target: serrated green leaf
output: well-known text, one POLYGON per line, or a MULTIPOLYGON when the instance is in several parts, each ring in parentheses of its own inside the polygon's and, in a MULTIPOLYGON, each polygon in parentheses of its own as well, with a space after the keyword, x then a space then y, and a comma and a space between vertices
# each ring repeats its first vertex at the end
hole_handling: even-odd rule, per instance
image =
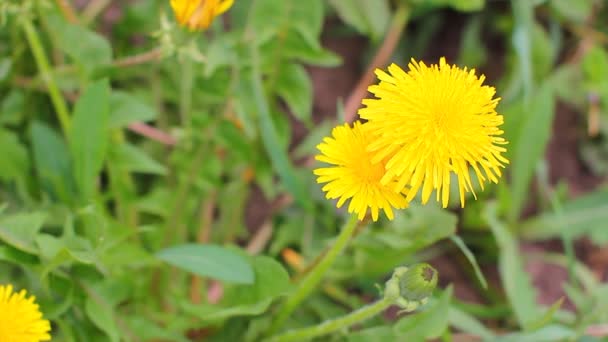
POLYGON ((35 237, 40 230, 47 216, 46 213, 40 212, 32 212, 30 213, 19 213, 0 217, 0 240, 4 241, 7 244, 14 247, 19 250, 33 254, 38 254, 39 250, 35 243, 35 237))
POLYGON ((292 63, 282 64, 279 70, 279 75, 276 86, 277 92, 285 101, 295 116, 298 119, 309 126, 312 125, 311 119, 312 103, 312 84, 307 72, 301 65, 292 63))
POLYGON ((129 93, 121 91, 112 91, 109 98, 110 103, 109 112, 108 127, 113 128, 120 128, 125 127, 133 122, 154 120, 157 116, 157 111, 152 107, 129 93))
POLYGON ((155 160, 139 148, 127 143, 120 144, 114 144, 109 147, 108 160, 116 167, 129 172, 148 174, 166 175, 167 171, 165 166, 155 160))
POLYGON ((174 266, 185 270, 197 275, 208 277, 229 283, 250 284, 254 282, 254 274, 251 266, 244 257, 232 250, 214 245, 184 244, 160 250, 156 255, 156 257, 174 266))
POLYGON ((348 24, 352 26, 361 33, 367 35, 374 41, 379 40, 384 34, 390 21, 390 5, 388 1, 384 0, 371 1, 363 0, 330 0, 329 2, 334 8, 341 19, 348 24))
POLYGON ((25 115, 26 107, 25 109, 26 102, 26 98, 24 93, 21 89, 17 89, 13 88, 15 89, 10 90, 6 96, 4 96, 0 105, 0 124, 5 125, 16 125, 20 124, 23 120, 25 115))
POLYGON ((75 106, 73 120, 69 134, 69 142, 73 163, 73 169, 76 183, 83 200, 90 201, 95 191, 98 175, 103 166, 108 146, 108 120, 110 88, 107 80, 101 80, 89 85, 77 102, 75 106))
POLYGON ((266 311, 272 302, 281 297, 287 294, 291 287, 288 274, 284 268, 276 261, 268 257, 263 256, 259 256, 252 259, 253 268, 255 273, 255 282, 250 285, 238 285, 227 288, 223 301, 218 306, 193 305, 189 302, 185 302, 181 305, 185 311, 198 317, 205 322, 214 322, 223 320, 237 316, 247 316, 258 315, 266 311))
POLYGON ((54 32, 56 39, 55 39, 60 49, 70 57, 85 70, 90 73, 94 68, 111 63, 112 58, 112 49, 110 44, 106 38, 88 29, 81 25, 74 25, 67 22, 62 18, 54 13, 47 15, 47 19, 49 23, 48 27, 54 32))
POLYGON ((85 299, 85 311, 90 320, 100 329, 104 332, 111 342, 120 342, 120 334, 116 324, 113 309, 98 296, 92 297, 90 296, 85 299))
POLYGON ((65 202, 70 203, 74 196, 75 191, 71 168, 71 161, 67 146, 60 136, 56 132, 46 125, 36 121, 33 121, 30 131, 30 138, 32 142, 32 147, 36 173, 44 190, 65 202))
POLYGON ((23 145, 18 139, 17 135, 10 131, 0 128, 0 154, 3 158, 0 158, 0 179, 5 181, 16 180, 24 177, 29 171, 29 160, 26 148, 23 145))
MULTIPOLYGON (((310 211, 312 210, 312 206, 309 193, 306 192, 301 181, 296 177, 293 165, 289 159, 286 148, 281 145, 279 135, 271 115, 267 98, 264 93, 264 88, 262 82, 262 77, 259 69, 256 64, 253 70, 250 80, 251 93, 253 94, 257 111, 262 141, 268 155, 275 169, 288 190, 295 198, 296 202, 304 208, 310 211)), ((260 62, 255 57, 253 64, 260 62)), ((251 54, 257 57, 257 51, 251 54)))

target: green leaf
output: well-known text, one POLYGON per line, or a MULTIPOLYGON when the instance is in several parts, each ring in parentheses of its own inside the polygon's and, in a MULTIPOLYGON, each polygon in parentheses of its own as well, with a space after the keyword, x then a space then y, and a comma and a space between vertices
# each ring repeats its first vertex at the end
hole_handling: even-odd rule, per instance
POLYGON ((231 154, 232 152, 241 159, 245 161, 252 160, 254 152, 251 141, 244 135, 242 130, 237 127, 234 122, 226 120, 222 120, 217 123, 216 129, 216 135, 215 137, 218 141, 218 143, 228 148, 231 154))
POLYGON ((483 42, 482 35, 483 23, 482 16, 473 16, 466 24, 463 30, 458 59, 458 64, 463 65, 476 66, 480 66, 485 64, 487 60, 487 54, 488 54, 483 42))
POLYGON ((534 2, 527 0, 511 0, 515 27, 514 25, 512 35, 512 43, 519 62, 518 68, 523 84, 523 88, 524 98, 527 100, 531 98, 533 91, 533 76, 534 74, 532 58, 532 37, 534 25, 534 2))
POLYGON ((487 282, 478 264, 474 254, 470 250, 466 245, 462 239, 457 235, 451 235, 450 238, 458 247, 465 256, 473 268, 476 276, 479 281, 484 289, 487 289, 487 282))
POLYGON ((550 0, 548 2, 552 9, 567 20, 574 23, 583 24, 590 14, 593 9, 594 0, 579 0, 575 1, 567 0, 550 0))
POLYGON ((225 248, 213 245, 184 244, 162 250, 156 254, 158 258, 172 265, 190 272, 197 275, 208 277, 230 283, 250 284, 254 282, 254 274, 251 266, 244 257, 230 249, 225 248))
POLYGON ((341 277, 376 277, 389 272, 397 266, 402 264, 416 252, 442 239, 454 234, 457 222, 457 218, 453 213, 443 210, 437 206, 429 205, 424 206, 412 204, 407 210, 395 212, 395 220, 385 223, 384 227, 377 229, 368 229, 359 234, 352 243, 353 254, 343 256, 338 259, 339 263, 333 270, 341 277))
POLYGON ((429 10, 433 9, 437 7, 445 6, 449 6, 457 10, 465 12, 481 10, 485 4, 485 0, 411 0, 411 2, 417 5, 422 7, 427 6, 429 10))
POLYGON ((60 238, 46 234, 39 234, 35 239, 40 251, 40 256, 48 261, 48 264, 53 264, 58 265, 67 261, 74 261, 85 264, 91 264, 96 261, 96 257, 89 241, 83 238, 74 236, 70 237, 64 237, 60 238))
POLYGON ((12 65, 12 60, 8 57, 2 57, 4 58, 0 58, 0 83, 6 80, 8 77, 11 71, 12 65))
POLYGON ((16 134, 10 131, 0 128, 0 154, 3 158, 0 158, 0 180, 8 181, 12 180, 23 179, 24 175, 28 174, 29 170, 29 160, 26 148, 20 142, 16 134))
POLYGON ((319 36, 321 32, 323 19, 323 0, 309 0, 304 2, 296 0, 275 1, 271 0, 260 0, 254 2, 250 9, 251 13, 250 29, 254 32, 253 37, 258 45, 263 45, 262 49, 270 52, 269 58, 263 60, 275 68, 281 65, 283 59, 296 59, 317 65, 334 66, 338 64, 340 59, 333 53, 327 51, 319 44, 319 36))
MULTIPOLYGON (((309 211, 313 211, 309 193, 306 192, 301 181, 296 177, 294 168, 288 157, 286 149, 280 144, 279 136, 270 113, 268 101, 265 95, 260 72, 258 68, 254 66, 251 78, 251 91, 255 100, 262 140, 264 146, 273 166, 278 173, 289 192, 294 196, 297 203, 309 211)), ((257 51, 251 54, 256 57, 253 61, 256 66, 258 62, 257 51)))
POLYGON ((396 340, 395 332, 394 334, 392 327, 386 326, 379 326, 351 332, 346 337, 348 342, 375 342, 392 341, 396 340))
POLYGON ((329 2, 335 9, 339 17, 346 23, 354 27, 360 33, 367 35, 374 41, 378 41, 385 33, 391 18, 390 3, 386 0, 367 1, 365 0, 330 0, 329 2))
POLYGON ((238 285, 227 288, 223 299, 219 306, 203 305, 194 305, 189 302, 182 303, 183 309, 187 312, 198 317, 205 322, 214 322, 223 320, 237 316, 247 316, 258 315, 266 311, 272 302, 288 293, 291 288, 288 272, 277 261, 265 256, 257 256, 252 259, 253 269, 255 273, 255 282, 250 285, 238 285))
POLYGON ((0 217, 0 240, 4 241, 7 244, 14 247, 19 250, 33 254, 38 254, 39 250, 35 243, 35 238, 42 226, 47 216, 45 213, 39 212, 33 212, 29 213, 22 213, 7 215, 0 217))
POLYGON ((88 296, 85 301, 85 311, 90 320, 109 337, 110 341, 115 342, 120 342, 120 334, 115 322, 114 313, 111 307, 105 302, 103 298, 100 298, 98 294, 94 296, 88 296))
POLYGON ((110 101, 108 125, 111 128, 120 128, 125 127, 133 122, 148 121, 154 120, 157 116, 156 110, 152 107, 129 93, 121 91, 112 91, 109 100, 110 101))
POLYGON ((581 64, 585 78, 585 88, 601 96, 604 100, 608 98, 608 81, 605 77, 601 77, 602 73, 608 73, 608 52, 600 46, 597 45, 590 48, 585 55, 581 64))
POLYGON ((40 252, 40 257, 43 262, 43 267, 40 273, 40 277, 44 278, 49 274, 61 266, 74 264, 95 265, 100 271, 102 268, 98 262, 97 257, 89 241, 81 237, 73 236, 60 238, 46 234, 38 234, 35 239, 40 252))
POLYGON ((75 180, 83 200, 87 201, 91 199, 95 191, 98 173, 102 170, 108 143, 108 118, 110 89, 107 79, 90 84, 76 103, 72 123, 69 134, 69 141, 72 157, 75 180))
POLYGON ((14 88, 9 91, 7 95, 3 97, 2 101, 0 105, 0 124, 5 125, 19 125, 23 120, 26 114, 26 98, 23 91, 20 89, 14 88))
MULTIPOLYGON (((17 265, 24 266, 32 266, 38 263, 38 258, 28 253, 23 252, 16 248, 9 245, 0 245, 0 261, 10 262, 17 265)), ((4 240, 2 232, 2 228, 0 226, 0 240, 4 240)))
POLYGON ((528 323, 537 319, 540 313, 538 305, 536 303, 536 291, 530 282, 529 276, 523 268, 523 263, 517 241, 504 224, 496 216, 496 205, 490 204, 484 212, 484 216, 488 223, 493 233, 499 248, 499 271, 505 291, 520 327, 526 327, 528 323))
POLYGON ((605 232, 606 223, 608 220, 608 190, 604 189, 600 189, 596 191, 565 203, 562 208, 562 215, 552 212, 542 213, 525 221, 519 225, 518 231, 525 239, 541 240, 559 237, 562 231, 566 231, 571 238, 577 238, 585 234, 600 234, 605 232))
POLYGON ((276 90, 279 95, 283 98, 295 116, 298 119, 309 126, 312 125, 311 119, 312 103, 312 84, 307 72, 300 64, 288 63, 280 66, 280 73, 277 81, 276 90))
POLYGON ((126 171, 147 174, 165 175, 167 171, 165 166, 155 160, 139 148, 127 143, 123 143, 121 144, 112 144, 109 149, 108 160, 116 167, 126 171))
POLYGON ((553 324, 532 332, 513 333, 494 339, 497 342, 543 342, 566 341, 572 340, 577 336, 576 332, 562 325, 553 324))
POLYGON ((532 331, 539 329, 545 326, 551 322, 555 313, 559 310, 562 305, 564 301, 564 297, 562 297, 547 309, 545 313, 540 317, 536 320, 531 322, 527 325, 525 330, 532 331))
POLYGON ((75 190, 71 170, 71 162, 67 147, 61 137, 53 130, 44 124, 34 121, 31 126, 30 137, 32 144, 33 156, 36 168, 36 172, 43 188, 52 195, 60 199, 65 202, 70 203, 73 198, 75 190))
POLYGON ((51 14, 47 16, 48 26, 52 31, 56 39, 53 41, 58 44, 60 49, 70 57, 85 70, 90 73, 94 68, 111 63, 112 58, 112 48, 108 41, 102 36, 94 32, 87 29, 81 25, 74 25, 67 22, 58 15, 51 14))
POLYGON ((536 93, 530 109, 527 113, 527 117, 520 124, 523 126, 519 129, 519 133, 512 142, 512 152, 510 160, 511 164, 511 207, 509 213, 509 218, 511 222, 515 222, 518 218, 521 211, 529 197, 529 186, 538 162, 544 155, 545 149, 550 137, 555 109, 555 102, 553 89, 550 83, 544 82, 536 93))
POLYGON ((457 10, 465 12, 474 11, 480 11, 478 10, 484 9, 483 8, 485 4, 485 0, 447 0, 446 2, 452 7, 457 10))
POLYGON ((219 68, 232 65, 238 57, 235 52, 237 51, 237 44, 239 37, 238 37, 228 32, 222 35, 222 39, 212 39, 208 44, 205 56, 206 60, 204 64, 204 70, 203 74, 207 78, 211 77, 219 68))
POLYGON ((492 340, 496 337, 493 332, 485 327, 485 326, 472 316, 465 312, 460 310, 453 306, 450 306, 448 313, 448 320, 450 325, 464 332, 472 334, 481 337, 485 341, 492 340))
POLYGON ((395 334, 400 340, 409 341, 421 341, 440 337, 448 327, 448 315, 445 314, 449 308, 452 295, 452 287, 450 286, 443 292, 438 300, 431 303, 425 308, 418 312, 400 319, 393 327, 395 334))
POLYGON ((125 317, 125 318, 128 323, 130 330, 134 332, 142 341, 163 341, 186 342, 190 342, 191 340, 183 336, 183 332, 170 331, 166 328, 149 319, 137 316, 125 317))

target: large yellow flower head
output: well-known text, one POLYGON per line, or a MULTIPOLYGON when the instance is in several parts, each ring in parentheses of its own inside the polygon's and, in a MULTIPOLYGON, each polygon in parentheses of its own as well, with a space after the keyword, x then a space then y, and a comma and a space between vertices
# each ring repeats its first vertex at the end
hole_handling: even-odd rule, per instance
POLYGON ((0 286, 0 341, 5 342, 28 342, 49 341, 51 338, 50 333, 50 324, 48 320, 43 319, 38 306, 35 302, 35 297, 33 296, 26 298, 26 291, 22 290, 18 293, 14 293, 12 285, 0 286))
POLYGON ((422 187, 422 201, 426 204, 432 191, 436 190, 437 200, 442 202, 443 207, 447 207, 450 195, 450 183, 451 171, 457 176, 460 201, 463 207, 465 192, 474 191, 469 170, 471 167, 483 191, 485 181, 497 182, 501 174, 501 168, 509 162, 500 154, 507 150, 501 146, 507 143, 499 126, 503 124, 503 117, 495 111, 499 98, 494 98, 495 88, 483 84, 485 76, 476 77, 475 70, 462 69, 447 64, 445 58, 441 58, 439 64, 428 66, 412 59, 407 73, 395 64, 388 67, 388 74, 378 69, 379 84, 371 86, 367 89, 377 97, 362 101, 368 107, 358 110, 361 118, 369 120, 367 124, 375 137, 369 148, 375 155, 372 161, 379 162, 387 158, 386 173, 381 181, 382 185, 394 183, 394 190, 408 188, 407 201, 413 199, 422 187))
POLYGON ((364 124, 357 122, 351 127, 347 124, 333 128, 332 137, 327 137, 317 147, 321 153, 315 157, 318 160, 332 165, 331 166, 314 170, 314 174, 318 176, 317 183, 328 183, 323 186, 322 190, 326 192, 326 197, 330 199, 339 198, 336 207, 340 208, 350 198, 348 213, 357 213, 359 221, 364 218, 368 208, 371 209, 372 218, 375 222, 378 218, 379 210, 383 210, 390 220, 394 217, 392 208, 400 209, 407 207, 408 203, 405 198, 404 192, 394 190, 394 182, 380 183, 386 174, 384 162, 372 163, 372 154, 368 149, 372 137, 364 124))
POLYGON ((226 12, 233 4, 235 0, 171 0, 170 3, 178 21, 181 25, 186 26, 192 30, 204 30, 210 26, 214 18, 226 12))

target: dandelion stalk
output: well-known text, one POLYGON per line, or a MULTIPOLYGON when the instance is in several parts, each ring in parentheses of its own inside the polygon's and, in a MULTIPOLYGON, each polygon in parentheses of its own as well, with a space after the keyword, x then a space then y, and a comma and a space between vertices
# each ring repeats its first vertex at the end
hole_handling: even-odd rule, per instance
POLYGON ((437 271, 427 264, 423 263, 414 266, 410 268, 406 267, 399 267, 394 271, 393 275, 386 284, 383 298, 369 305, 363 307, 345 316, 335 319, 326 321, 316 326, 293 330, 287 332, 270 338, 268 342, 284 342, 306 340, 322 336, 345 329, 353 325, 369 319, 381 313, 391 305, 397 305, 405 311, 412 311, 423 305, 428 301, 428 297, 436 286, 437 282, 437 271))
POLYGON ((288 298, 286 303, 282 307, 272 324, 269 333, 272 334, 277 331, 280 326, 284 323, 287 318, 295 309, 316 287, 335 260, 343 251, 354 232, 358 222, 357 215, 352 215, 349 220, 342 229, 333 246, 327 252, 320 261, 301 282, 295 292, 288 298))
POLYGON ((45 53, 38 33, 32 23, 30 18, 26 16, 22 16, 21 25, 25 33, 29 45, 31 49, 37 66, 42 77, 48 88, 50 97, 61 126, 64 135, 67 136, 70 128, 70 118, 68 109, 65 101, 53 77, 49 61, 45 53))

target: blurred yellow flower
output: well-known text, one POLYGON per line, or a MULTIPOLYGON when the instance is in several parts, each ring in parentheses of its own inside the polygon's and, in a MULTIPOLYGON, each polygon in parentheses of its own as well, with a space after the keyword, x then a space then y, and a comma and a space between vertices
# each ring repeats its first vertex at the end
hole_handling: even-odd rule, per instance
POLYGON ((465 192, 474 192, 469 170, 473 169, 482 191, 486 181, 497 182, 505 163, 509 161, 500 154, 507 150, 501 146, 507 143, 499 126, 503 124, 503 118, 495 109, 500 98, 494 98, 495 88, 483 84, 485 76, 476 77, 475 70, 462 69, 447 64, 445 58, 441 58, 439 64, 428 66, 412 59, 407 73, 395 64, 388 67, 388 73, 376 69, 380 84, 369 86, 368 90, 377 98, 362 101, 366 107, 359 110, 361 118, 366 119, 374 138, 368 150, 374 153, 373 162, 379 162, 387 159, 386 172, 381 181, 383 185, 394 184, 393 188, 398 191, 406 186, 408 202, 414 198, 422 187, 422 202, 426 204, 432 191, 436 190, 437 200, 447 207, 450 195, 450 182, 451 172, 456 173, 461 206, 465 204, 465 192))
POLYGON ((233 5, 234 0, 171 0, 170 3, 178 21, 182 26, 186 26, 192 30, 204 30, 210 26, 214 18, 224 13, 233 5))
POLYGON ((28 342, 49 341, 51 338, 50 333, 50 325, 49 321, 42 318, 42 314, 39 310, 39 306, 35 302, 35 297, 33 296, 26 298, 26 291, 22 290, 18 293, 14 293, 12 285, 0 285, 0 341, 5 342, 28 342))
POLYGON ((341 207, 347 199, 351 199, 348 209, 349 213, 357 213, 359 221, 364 218, 368 208, 371 209, 372 219, 376 222, 380 208, 384 211, 387 217, 392 220, 394 217, 392 208, 400 209, 408 206, 403 192, 393 190, 395 183, 387 180, 383 185, 380 180, 385 178, 385 166, 383 162, 372 164, 372 154, 367 150, 372 138, 364 123, 357 122, 351 127, 347 124, 333 128, 332 137, 327 137, 317 147, 322 154, 316 155, 317 160, 333 165, 331 166, 314 170, 318 183, 326 183, 322 189, 326 193, 326 197, 330 199, 338 198, 337 207, 341 207))

